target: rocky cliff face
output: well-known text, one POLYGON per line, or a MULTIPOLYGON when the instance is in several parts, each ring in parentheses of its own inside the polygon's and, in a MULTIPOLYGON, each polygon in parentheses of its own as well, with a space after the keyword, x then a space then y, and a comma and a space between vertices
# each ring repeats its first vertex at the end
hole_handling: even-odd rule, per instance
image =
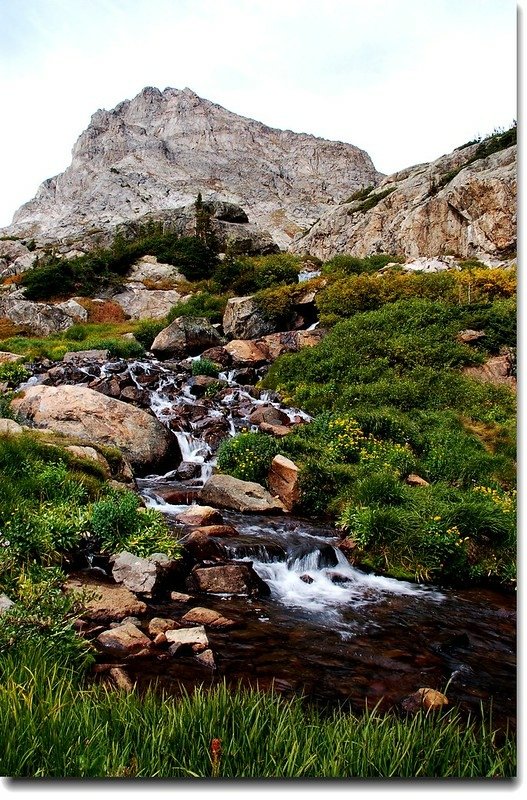
POLYGON ((341 252, 363 257, 373 252, 393 253, 412 258, 451 254, 460 257, 476 257, 490 263, 515 255, 516 246, 516 146, 512 146, 483 158, 478 158, 478 144, 474 144, 442 157, 429 164, 421 164, 387 177, 366 196, 328 210, 306 235, 297 238, 290 249, 299 253, 310 253, 325 260, 341 252))
POLYGON ((342 201, 358 188, 381 180, 368 154, 352 145, 270 128, 259 122, 244 118, 200 97, 190 90, 145 88, 135 99, 124 101, 111 111, 101 110, 94 114, 89 125, 74 146, 72 162, 65 172, 47 180, 41 185, 35 197, 16 212, 13 222, 3 233, 50 240, 68 238, 95 227, 106 228, 141 217, 148 213, 176 208, 193 202, 200 190, 204 199, 225 200, 244 206, 252 222, 271 232, 276 242, 285 248, 294 236, 320 216, 329 204, 342 201))

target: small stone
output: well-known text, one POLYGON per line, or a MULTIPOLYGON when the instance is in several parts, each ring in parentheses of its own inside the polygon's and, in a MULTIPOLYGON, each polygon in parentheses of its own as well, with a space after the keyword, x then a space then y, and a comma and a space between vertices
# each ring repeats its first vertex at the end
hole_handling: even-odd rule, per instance
POLYGON ((117 656, 126 656, 149 650, 151 643, 149 638, 133 624, 129 623, 110 630, 105 631, 98 636, 97 640, 101 647, 107 652, 117 656))
POLYGON ((148 624, 148 633, 152 636, 156 636, 161 633, 165 634, 167 630, 175 630, 181 627, 180 626, 179 623, 172 619, 160 618, 154 617, 156 618, 152 618, 148 624))
POLYGON ((176 516, 177 521, 190 526, 194 526, 198 527, 210 525, 223 524, 223 518, 221 514, 217 509, 210 506, 191 505, 188 509, 176 516))
POLYGON ((411 486, 421 486, 425 487, 431 485, 427 481, 416 474, 409 474, 406 479, 406 483, 411 486))
POLYGON ((202 664, 213 669, 216 667, 213 651, 209 649, 205 649, 203 652, 196 654, 195 658, 202 664))
POLYGON ((449 703, 448 698, 443 694, 429 687, 419 688, 414 694, 404 699, 401 706, 408 712, 415 713, 420 710, 437 710, 449 703))
POLYGON ((191 595, 175 591, 170 592, 170 599, 174 602, 182 603, 186 603, 190 602, 193 598, 191 595))
POLYGON ((310 576, 307 574, 305 574, 300 576, 300 580, 307 584, 312 584, 314 581, 314 579, 310 576))
POLYGON ((235 626, 236 623, 234 621, 224 617, 219 613, 213 610, 202 607, 195 607, 188 612, 181 618, 181 622, 185 624, 195 624, 206 625, 212 628, 227 628, 235 626))

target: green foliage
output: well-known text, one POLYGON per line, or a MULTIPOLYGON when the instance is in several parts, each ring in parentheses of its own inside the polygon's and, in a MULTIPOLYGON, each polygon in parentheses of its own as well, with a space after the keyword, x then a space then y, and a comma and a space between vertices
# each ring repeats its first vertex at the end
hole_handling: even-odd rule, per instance
POLYGON ((177 303, 169 312, 166 319, 167 324, 171 322, 175 319, 182 316, 201 317, 209 319, 212 323, 221 322, 227 301, 225 296, 211 294, 209 291, 200 291, 184 301, 177 303))
POLYGON ((10 388, 16 388, 21 383, 25 381, 29 378, 30 374, 26 368, 22 364, 13 362, 0 363, 0 382, 5 382, 10 388))
POLYGON ((353 207, 348 210, 348 215, 351 215, 355 213, 363 213, 375 207, 379 202, 387 197, 396 190, 397 187, 389 187, 375 193, 368 193, 364 199, 358 201, 353 207))
POLYGON ((324 274, 330 275, 335 273, 339 273, 343 275, 357 275, 363 273, 375 272, 392 262, 396 263, 400 263, 404 261, 404 257, 387 254, 373 254, 362 258, 344 254, 338 254, 324 264, 322 270, 324 274))
POLYGON ((140 344, 145 350, 149 350, 153 342, 157 336, 167 325, 167 321, 165 320, 144 319, 139 322, 134 331, 134 336, 140 344))
POLYGON ((267 288, 297 283, 301 264, 301 258, 285 253, 253 257, 236 257, 228 256, 216 268, 213 275, 213 283, 220 292, 231 292, 238 295, 247 295, 267 288))
POLYGON ((111 247, 106 249, 99 249, 87 254, 70 259, 62 259, 53 254, 40 259, 34 269, 25 273, 21 284, 26 287, 26 298, 33 300, 42 300, 58 297, 68 297, 74 295, 92 296, 109 289, 116 289, 121 285, 123 276, 137 259, 146 254, 155 255, 160 261, 176 266, 190 281, 210 277, 218 258, 205 242, 196 237, 179 237, 172 233, 163 232, 162 227, 154 225, 140 230, 134 238, 127 240, 120 236, 116 237, 111 247))
POLYGON ((69 329, 64 332, 52 334, 46 337, 14 337, 2 341, 0 346, 4 349, 24 356, 29 359, 42 358, 48 358, 52 360, 61 360, 66 352, 93 349, 108 349, 111 356, 122 358, 137 358, 144 355, 144 346, 138 341, 124 339, 122 335, 131 331, 136 326, 140 329, 141 323, 90 323, 71 326, 74 331, 73 336, 69 335, 69 329))
POLYGON ((259 432, 243 432, 221 442, 217 452, 217 462, 220 470, 242 480, 258 482, 266 485, 268 472, 273 458, 280 450, 280 446, 275 438, 259 432))
POLYGON ((514 735, 503 731, 499 737, 487 719, 463 721, 457 712, 408 716, 381 713, 376 707, 357 716, 336 708, 325 713, 297 698, 286 699, 274 693, 242 688, 232 690, 224 683, 210 690, 203 687, 176 697, 150 691, 125 693, 86 683, 74 657, 57 663, 53 649, 41 637, 13 654, 1 655, 0 726, 0 774, 18 778, 111 778, 232 779, 427 778, 513 778, 516 774, 516 751, 514 735), (210 756, 211 741, 217 738, 222 742, 222 753, 216 764, 210 756))
POLYGON ((221 370, 221 366, 209 359, 201 357, 193 361, 192 366, 192 376, 203 375, 213 377, 218 377, 218 375, 221 370))
POLYGON ((161 551, 172 558, 179 556, 179 547, 176 540, 171 534, 164 517, 153 509, 139 510, 139 499, 135 493, 127 492, 112 493, 94 504, 91 511, 91 529, 98 544, 102 551, 112 554, 125 550, 137 555, 146 557, 161 551))
MULTIPOLYGON (((439 179, 434 185, 431 194, 435 193, 452 181, 461 170, 478 160, 486 158, 494 153, 515 145, 517 141, 517 127, 515 123, 511 128, 505 131, 496 131, 491 135, 481 140, 472 156, 458 167, 441 175, 439 179)), ((478 140, 475 140, 455 149, 459 150, 472 144, 476 144, 478 140)))
POLYGON ((350 197, 342 203, 349 203, 358 200, 363 200, 371 193, 374 188, 373 184, 362 188, 353 193, 350 197))

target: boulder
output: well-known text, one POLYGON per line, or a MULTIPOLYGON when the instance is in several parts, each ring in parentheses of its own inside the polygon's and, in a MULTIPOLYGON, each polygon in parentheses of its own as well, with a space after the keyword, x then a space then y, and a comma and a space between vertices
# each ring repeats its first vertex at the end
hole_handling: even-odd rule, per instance
POLYGON ((250 561, 241 563, 228 563, 220 565, 194 567, 187 581, 189 587, 203 593, 214 594, 240 595, 254 597, 265 597, 270 595, 270 590, 266 583, 256 574, 250 561))
POLYGON ((15 354, 10 352, 0 351, 0 364, 10 363, 14 363, 19 361, 24 358, 24 356, 15 354))
POLYGON ((167 630, 165 634, 167 641, 170 646, 170 651, 173 656, 183 648, 186 649, 191 649, 195 652, 202 652, 208 648, 209 642, 204 626, 198 626, 191 628, 183 628, 176 630, 167 630))
POLYGON ((188 356, 199 355, 205 350, 222 345, 223 341, 218 332, 206 318, 194 317, 178 317, 157 335, 151 347, 152 352, 163 358, 178 358, 182 359, 188 356))
POLYGON ((184 550, 194 562, 209 561, 219 561, 226 558, 226 552, 219 542, 199 528, 184 538, 183 545, 184 550))
POLYGON ((103 632, 97 637, 97 641, 103 650, 109 654, 121 657, 126 657, 137 653, 141 651, 150 649, 152 644, 150 639, 132 623, 127 623, 103 632))
POLYGON ((240 535, 238 530, 232 526, 227 524, 214 524, 212 525, 207 525, 201 526, 194 531, 197 533, 211 537, 224 537, 228 538, 238 536, 240 535))
POLYGON ((183 299, 183 295, 175 290, 149 290, 143 287, 139 288, 128 286, 126 290, 117 294, 112 297, 112 301, 121 307, 124 313, 128 318, 133 320, 152 319, 163 319, 171 309, 175 305, 183 299))
POLYGON ((266 433, 275 437, 280 438, 287 435, 291 432, 291 428, 284 425, 274 424, 263 422, 259 425, 260 432, 266 433))
POLYGON ((421 486, 425 487, 431 485, 427 481, 418 475, 413 473, 408 475, 406 479, 406 483, 411 486, 421 486))
POLYGON ((62 309, 54 305, 29 301, 19 297, 7 296, 0 298, 0 318, 6 318, 15 325, 21 326, 28 333, 35 336, 45 336, 66 330, 74 324, 74 319, 62 309))
POLYGON ((484 331, 479 331, 471 329, 466 329, 458 332, 456 339, 462 343, 469 344, 476 342, 482 339, 486 335, 484 331))
POLYGON ((170 594, 171 601, 179 603, 188 603, 193 599, 191 595, 183 593, 176 591, 172 591, 170 594))
POLYGON ((267 406, 263 405, 258 407, 249 417, 249 422, 252 424, 259 425, 263 422, 273 425, 289 425, 290 421, 289 416, 282 410, 273 406, 267 406))
POLYGON ((158 469, 173 454, 175 462, 181 460, 176 439, 158 420, 147 412, 83 386, 68 385, 55 387, 36 385, 28 388, 21 397, 12 400, 12 409, 39 428, 46 428, 66 435, 100 444, 118 447, 137 470, 158 469))
POLYGON ((238 297, 230 298, 227 303, 223 318, 223 328, 225 335, 232 339, 238 339, 242 340, 253 339, 272 333, 276 330, 276 324, 268 320, 263 313, 257 306, 252 296, 238 297))
POLYGON ((281 355, 285 353, 296 352, 305 347, 313 347, 319 344, 327 333, 324 329, 317 328, 312 330, 304 330, 281 332, 272 334, 265 336, 257 344, 265 346, 269 354, 269 360, 273 361, 281 355))
POLYGON ((133 615, 142 615, 147 609, 146 604, 138 599, 134 594, 125 587, 108 583, 102 583, 83 575, 82 577, 73 577, 68 579, 63 586, 64 591, 79 593, 86 592, 86 599, 82 601, 83 616, 95 621, 120 620, 133 615))
POLYGON ((261 485, 253 482, 243 481, 228 475, 217 474, 210 477, 201 491, 201 501, 217 507, 235 510, 244 513, 282 513, 285 509, 281 501, 274 497, 261 485))
POLYGON ((195 655, 195 659, 202 664, 212 669, 216 667, 213 651, 211 649, 207 649, 201 652, 200 652, 195 655))
POLYGON ((150 597, 155 593, 174 567, 175 562, 170 560, 166 555, 160 553, 147 558, 135 556, 126 551, 119 554, 113 558, 112 576, 116 582, 124 584, 130 591, 150 597))
POLYGON ((113 667, 108 670, 108 675, 114 687, 119 690, 127 692, 132 692, 134 689, 134 684, 125 671, 120 667, 113 667))
POLYGON ((236 339, 226 344, 224 349, 229 355, 234 366, 241 367, 256 367, 265 364, 269 359, 269 355, 267 349, 254 341, 236 339))
POLYGON ((287 511, 291 511, 298 502, 300 497, 299 480, 299 469, 294 462, 282 455, 278 455, 273 458, 269 472, 268 479, 269 488, 271 493, 278 496, 284 505, 287 511))
POLYGON ((140 283, 148 285, 159 282, 174 282, 184 280, 184 276, 175 266, 165 263, 160 263, 156 256, 146 255, 137 260, 128 273, 126 279, 127 283, 140 283))
POLYGON ((6 594, 2 593, 0 596, 0 615, 9 610, 15 604, 6 594))
POLYGON ((223 524, 223 520, 222 516, 218 510, 210 506, 192 505, 183 512, 176 516, 177 521, 190 526, 197 527, 223 524))
POLYGON ((17 435, 22 434, 23 430, 22 426, 15 421, 11 419, 7 418, 0 418, 0 435, 17 435))
POLYGON ((196 624, 218 629, 233 628, 236 624, 234 621, 226 618, 214 610, 202 607, 195 607, 185 614, 181 619, 182 624, 196 624))
POLYGON ((75 300, 72 298, 68 300, 57 304, 55 308, 59 308, 72 318, 75 323, 83 323, 88 321, 88 311, 75 300))
POLYGON ((513 368, 511 357, 509 353, 507 353, 489 358, 483 365, 467 367, 463 368, 462 372, 467 376, 481 382, 497 385, 507 385, 512 389, 516 389, 516 377, 512 374, 513 368))
POLYGON ((176 630, 181 627, 179 623, 174 620, 170 619, 154 617, 148 622, 148 632, 150 636, 154 637, 161 633, 165 635, 168 630, 176 630))
POLYGON ((86 446, 69 445, 64 448, 78 458, 96 461, 105 471, 109 476, 111 473, 111 469, 105 457, 94 448, 86 446))

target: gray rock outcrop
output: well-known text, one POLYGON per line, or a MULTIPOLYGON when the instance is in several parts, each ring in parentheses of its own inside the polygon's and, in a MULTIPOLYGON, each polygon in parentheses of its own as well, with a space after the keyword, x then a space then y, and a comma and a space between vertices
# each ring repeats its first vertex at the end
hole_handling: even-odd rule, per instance
POLYGON ((339 253, 348 253, 359 257, 378 252, 403 255, 410 259, 450 254, 463 258, 476 257, 488 262, 507 258, 516 251, 516 145, 473 161, 478 145, 474 144, 444 156, 429 164, 421 164, 386 177, 366 198, 339 205, 327 211, 306 235, 296 240, 290 249, 298 253, 309 253, 325 260, 339 253), (373 202, 377 196, 379 201, 370 208, 363 208, 373 202))
POLYGON ((329 141, 306 134, 272 129, 261 123, 237 115, 199 96, 189 89, 166 88, 163 92, 148 86, 132 100, 124 100, 112 110, 98 110, 73 148, 72 164, 62 173, 43 182, 34 198, 18 210, 8 231, 19 236, 60 239, 73 236, 86 227, 86 219, 92 228, 103 230, 118 223, 139 218, 149 212, 176 208, 193 202, 201 190, 204 200, 224 200, 244 206, 252 222, 271 232, 279 245, 286 246, 294 235, 319 217, 327 204, 341 201, 357 188, 378 181, 379 176, 366 152, 350 144, 329 141))
POLYGON ((16 296, 0 297, 0 317, 8 320, 31 335, 38 336, 44 336, 66 330, 74 324, 75 320, 70 313, 56 305, 32 302, 16 296))

